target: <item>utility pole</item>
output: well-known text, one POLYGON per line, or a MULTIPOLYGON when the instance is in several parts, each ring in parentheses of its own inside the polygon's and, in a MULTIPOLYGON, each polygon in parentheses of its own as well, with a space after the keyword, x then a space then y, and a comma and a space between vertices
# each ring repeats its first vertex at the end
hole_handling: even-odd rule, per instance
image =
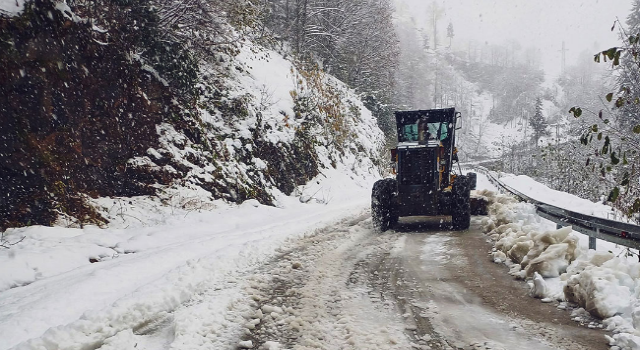
POLYGON ((561 73, 563 74, 565 73, 566 65, 566 51, 568 51, 568 49, 566 49, 565 42, 564 40, 562 43, 562 49, 560 50, 562 58, 561 65, 561 73))
POLYGON ((437 58, 435 58, 435 71, 434 69, 435 75, 434 90, 434 94, 433 98, 434 102, 434 108, 437 108, 438 94, 437 96, 438 80, 438 69, 437 58))
POLYGON ((437 6, 434 0, 434 4, 433 23, 433 38, 434 50, 438 49, 437 48, 437 23, 439 15, 438 16, 437 10, 437 6))
POLYGON ((528 119, 526 115, 527 114, 524 108, 522 110, 522 117, 524 120, 524 143, 527 147, 528 145, 527 133, 528 127, 528 119))

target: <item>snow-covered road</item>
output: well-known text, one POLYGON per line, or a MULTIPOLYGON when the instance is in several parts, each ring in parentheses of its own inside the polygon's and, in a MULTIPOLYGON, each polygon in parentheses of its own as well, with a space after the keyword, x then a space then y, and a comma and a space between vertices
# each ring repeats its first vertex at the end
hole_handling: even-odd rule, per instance
MULTIPOLYGON (((527 297, 528 287, 524 282, 513 280, 502 267, 491 262, 488 253, 490 246, 475 222, 468 232, 451 232, 438 227, 441 219, 402 220, 396 230, 381 234, 373 231, 368 210, 363 210, 299 238, 286 241, 267 262, 203 279, 188 296, 176 297, 173 306, 158 306, 166 302, 166 284, 162 299, 137 300, 126 313, 116 306, 109 315, 85 315, 79 321, 47 331, 44 336, 18 346, 18 348, 67 349, 127 349, 148 350, 171 349, 390 349, 608 349, 603 331, 582 327, 570 319, 569 313, 527 297), (139 322, 144 312, 148 312, 144 322, 139 322)), ((34 299, 32 308, 25 301, 23 318, 37 312, 34 306, 47 307, 34 299)), ((48 283, 33 284, 60 294, 64 288, 55 288, 55 278, 48 283)), ((191 266, 205 274, 211 274, 211 269, 191 266)), ((94 275, 112 274, 112 267, 94 275)))
POLYGON ((337 195, 351 196, 355 200, 334 202, 329 205, 310 203, 302 205, 297 198, 284 196, 279 200, 284 208, 267 207, 251 200, 238 207, 192 214, 159 226, 109 230, 35 227, 17 230, 14 234, 28 236, 22 246, 2 252, 1 285, 14 287, 0 292, 0 349, 95 349, 115 343, 115 350, 128 348, 119 342, 140 335, 138 350, 149 340, 148 349, 161 349, 160 344, 170 344, 174 349, 223 348, 236 341, 244 325, 236 317, 247 307, 244 276, 267 261, 283 244, 362 212, 368 205, 369 183, 359 187, 342 178, 334 176, 345 184, 346 190, 336 184, 330 184, 337 195), (89 263, 94 251, 106 251, 109 255, 95 263, 89 263), (159 341, 157 336, 161 330, 169 337, 159 341))
MULTIPOLYGON (((396 230, 381 234, 372 230, 366 187, 350 195, 363 200, 338 202, 331 205, 301 205, 292 198, 286 210, 249 203, 237 208, 191 217, 187 230, 182 222, 154 228, 140 228, 140 232, 112 231, 119 249, 130 253, 97 263, 51 272, 35 282, 0 293, 0 349, 98 349, 102 350, 217 349, 510 349, 608 349, 603 330, 588 329, 571 320, 570 313, 527 296, 530 286, 509 276, 504 266, 492 263, 489 253, 491 246, 475 218, 469 231, 453 232, 439 227, 441 218, 402 219, 396 230)), ((69 240, 62 240, 62 247, 78 241, 109 247, 88 230, 66 231, 69 240)), ((479 175, 478 187, 489 188, 486 178, 479 175)))
POLYGON ((587 329, 570 320, 569 313, 558 309, 553 305, 540 303, 528 296, 529 287, 523 281, 517 281, 505 274, 504 270, 495 266, 487 256, 488 246, 476 222, 468 232, 443 231, 434 226, 419 227, 409 224, 399 228, 407 232, 403 236, 402 251, 385 258, 381 270, 401 281, 402 288, 394 287, 389 278, 382 277, 380 284, 386 283, 390 293, 404 304, 410 319, 415 320, 417 336, 432 338, 431 348, 444 349, 448 346, 461 349, 608 349, 603 332, 587 329))
POLYGON ((549 304, 543 304, 527 295, 529 288, 524 282, 514 280, 498 265, 491 262, 488 253, 490 247, 476 224, 467 232, 451 232, 438 228, 439 220, 418 222, 405 221, 396 231, 380 235, 371 231, 369 219, 300 241, 280 257, 264 267, 252 292, 255 302, 252 326, 240 340, 260 349, 269 349, 276 344, 287 349, 409 349, 609 349, 603 331, 582 327, 570 319, 570 314, 549 304))

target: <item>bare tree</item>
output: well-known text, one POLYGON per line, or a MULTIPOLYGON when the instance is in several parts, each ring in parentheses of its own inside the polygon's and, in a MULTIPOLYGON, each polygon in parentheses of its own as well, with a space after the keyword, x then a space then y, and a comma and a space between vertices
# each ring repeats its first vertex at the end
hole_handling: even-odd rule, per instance
POLYGON ((26 236, 21 237, 19 240, 11 242, 5 236, 6 232, 2 232, 0 235, 0 248, 8 249, 12 246, 16 245, 23 241, 26 237, 26 236))
POLYGON ((322 68, 355 89, 370 101, 375 101, 380 105, 388 105, 392 97, 398 59, 398 44, 392 20, 393 9, 389 0, 354 0, 350 1, 328 0, 268 0, 269 13, 267 19, 268 26, 282 39, 291 43, 294 53, 312 66, 319 62, 322 68))

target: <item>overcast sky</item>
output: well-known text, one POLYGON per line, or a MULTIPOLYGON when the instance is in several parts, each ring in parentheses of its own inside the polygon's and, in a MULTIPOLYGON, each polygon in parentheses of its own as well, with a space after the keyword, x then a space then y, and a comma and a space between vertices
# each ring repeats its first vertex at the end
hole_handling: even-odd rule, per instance
MULTIPOLYGON (((454 43, 467 45, 469 38, 479 42, 502 43, 511 38, 517 39, 523 47, 535 46, 542 50, 544 70, 551 75, 557 75, 561 68, 561 48, 563 39, 568 50, 566 54, 567 65, 573 64, 579 54, 586 50, 595 55, 595 50, 603 50, 618 44, 618 31, 611 32, 611 27, 617 16, 624 23, 631 7, 631 0, 437 0, 438 4, 445 9, 445 13, 440 25, 441 43, 445 39, 446 27, 451 20, 455 32, 454 43)), ((427 23, 427 7, 433 0, 395 0, 398 10, 412 16, 420 23, 427 23)))

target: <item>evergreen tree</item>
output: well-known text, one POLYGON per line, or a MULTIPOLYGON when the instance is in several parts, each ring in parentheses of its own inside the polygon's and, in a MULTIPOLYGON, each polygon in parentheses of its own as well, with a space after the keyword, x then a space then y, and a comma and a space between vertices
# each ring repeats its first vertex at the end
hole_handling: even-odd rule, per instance
POLYGON ((450 42, 449 46, 450 48, 452 44, 452 40, 454 36, 454 31, 452 22, 450 22, 447 28, 447 37, 449 38, 450 42))
POLYGON ((537 147, 540 137, 544 136, 548 136, 550 133, 548 129, 549 125, 543 115, 542 108, 542 100, 537 97, 535 107, 535 113, 529 122, 533 130, 532 139, 535 143, 537 147))
POLYGON ((424 35, 423 38, 423 49, 428 49, 430 48, 429 37, 428 35, 424 35))
MULTIPOLYGON (((638 86, 640 82, 640 66, 637 59, 632 51, 625 54, 626 59, 621 60, 619 68, 617 70, 617 83, 619 91, 627 91, 626 99, 635 103, 624 104, 620 105, 618 110, 617 117, 619 124, 625 128, 632 127, 640 122, 640 104, 634 102, 640 98, 640 90, 638 86)), ((633 0, 632 9, 626 21, 627 29, 627 36, 635 36, 640 34, 640 0, 633 0)), ((622 40, 625 42, 629 40, 624 34, 622 40)))
POLYGON ((634 35, 638 34, 640 31, 640 0, 634 0, 633 2, 631 11, 627 18, 626 23, 628 27, 629 34, 634 35))

